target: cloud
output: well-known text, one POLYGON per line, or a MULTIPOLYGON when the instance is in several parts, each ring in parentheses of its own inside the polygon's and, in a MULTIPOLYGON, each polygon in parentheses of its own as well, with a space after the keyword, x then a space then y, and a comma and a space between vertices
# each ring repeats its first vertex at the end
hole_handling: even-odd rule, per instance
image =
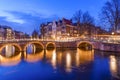
POLYGON ((39 29, 41 23, 47 22, 55 20, 59 19, 58 18, 58 17, 54 15, 52 16, 50 16, 46 18, 41 14, 39 13, 33 13, 35 12, 31 13, 27 13, 15 11, 6 11, 6 13, 9 13, 7 14, 12 15, 12 17, 7 15, 8 16, 0 16, 0 24, 11 26, 12 28, 16 30, 25 32, 31 34, 34 29, 39 29))
POLYGON ((8 16, 10 17, 6 17, 6 20, 10 22, 13 22, 21 24, 25 23, 25 21, 20 19, 18 19, 12 16, 8 16))
POLYGON ((0 14, 1 12, 0 16, 2 17, 6 17, 3 19, 9 22, 13 22, 21 24, 25 23, 25 21, 21 19, 16 16, 15 16, 12 14, 8 13, 4 11, 1 11, 0 14))

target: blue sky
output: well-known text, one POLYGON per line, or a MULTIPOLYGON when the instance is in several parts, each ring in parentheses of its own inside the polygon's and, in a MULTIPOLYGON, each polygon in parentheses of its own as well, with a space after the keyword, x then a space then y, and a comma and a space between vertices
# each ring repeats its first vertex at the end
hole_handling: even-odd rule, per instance
POLYGON ((0 0, 0 24, 3 25, 7 25, 11 26, 14 30, 17 30, 25 32, 29 34, 31 34, 31 33, 34 29, 38 29, 40 24, 43 22, 45 22, 59 19, 63 17, 68 18, 68 19, 72 17, 74 13, 80 9, 84 12, 87 11, 97 20, 98 19, 98 15, 102 7, 107 0, 0 0))

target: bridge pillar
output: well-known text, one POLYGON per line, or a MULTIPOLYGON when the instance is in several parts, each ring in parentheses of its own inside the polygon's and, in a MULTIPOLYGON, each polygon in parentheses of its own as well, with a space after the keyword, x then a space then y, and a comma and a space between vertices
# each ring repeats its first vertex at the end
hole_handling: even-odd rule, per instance
POLYGON ((26 45, 24 44, 19 44, 22 50, 20 51, 22 52, 26 51, 24 49, 26 45))

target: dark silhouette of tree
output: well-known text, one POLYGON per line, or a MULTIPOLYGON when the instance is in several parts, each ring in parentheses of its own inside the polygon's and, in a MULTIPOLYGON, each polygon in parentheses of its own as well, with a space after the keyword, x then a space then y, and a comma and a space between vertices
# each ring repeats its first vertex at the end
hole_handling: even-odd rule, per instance
POLYGON ((80 23, 82 19, 82 11, 80 10, 76 12, 73 16, 73 20, 74 20, 78 23, 80 23))
POLYGON ((119 27, 118 27, 120 23, 120 0, 110 0, 112 1, 107 1, 103 7, 102 9, 101 16, 100 17, 102 22, 105 26, 108 25, 106 26, 110 25, 109 26, 112 30, 113 31, 116 33, 116 32, 119 27), (107 25, 105 25, 105 24, 106 24, 107 25))
POLYGON ((77 24, 78 30, 78 34, 82 34, 81 33, 82 28, 81 30, 80 25, 82 18, 82 11, 80 10, 78 11, 74 14, 73 15, 73 22, 74 20, 77 24))
POLYGON ((95 26, 94 23, 94 18, 90 15, 88 11, 84 13, 83 12, 82 19, 82 27, 83 31, 82 29, 84 35, 85 34, 86 34, 90 36, 92 35, 93 32, 94 34, 93 26, 95 26))
POLYGON ((90 12, 85 12, 82 16, 82 23, 85 24, 94 24, 94 18, 88 13, 90 12))
POLYGON ((74 20, 77 24, 78 30, 78 34, 81 35, 86 34, 90 34, 87 32, 91 32, 91 25, 94 25, 94 19, 89 13, 89 12, 82 13, 82 11, 80 10, 76 12, 73 16, 73 22, 74 20), (89 29, 89 30, 88 31, 88 29, 89 29))

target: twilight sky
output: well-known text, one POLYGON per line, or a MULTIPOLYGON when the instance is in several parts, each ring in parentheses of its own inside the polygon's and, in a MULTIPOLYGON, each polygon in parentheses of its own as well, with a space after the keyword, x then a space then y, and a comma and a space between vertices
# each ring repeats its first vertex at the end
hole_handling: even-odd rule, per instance
POLYGON ((10 26, 15 30, 26 32, 26 33, 31 34, 31 32, 35 29, 39 29, 39 27, 40 23, 50 21, 59 19, 63 17, 70 19, 74 13, 80 9, 84 12, 87 11, 97 20, 98 15, 102 7, 107 0, 0 0, 0 25, 6 25, 10 26))

